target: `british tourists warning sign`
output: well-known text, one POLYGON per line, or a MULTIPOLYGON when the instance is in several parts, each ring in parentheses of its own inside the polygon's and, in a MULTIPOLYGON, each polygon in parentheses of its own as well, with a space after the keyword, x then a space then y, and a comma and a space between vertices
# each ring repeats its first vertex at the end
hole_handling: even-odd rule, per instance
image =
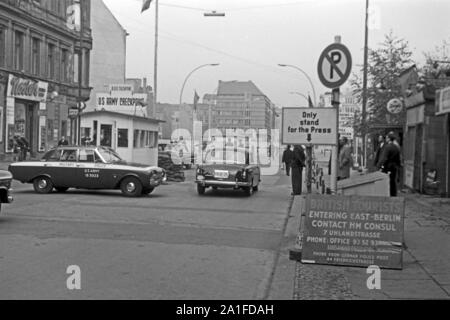
POLYGON ((302 263, 309 263, 367 267, 371 265, 375 265, 381 268, 402 269, 403 238, 404 232, 404 198, 361 196, 353 196, 309 195, 307 200, 302 242, 302 263))
POLYGON ((307 144, 330 145, 336 145, 337 141, 337 116, 335 108, 283 108, 282 112, 282 144, 307 144))

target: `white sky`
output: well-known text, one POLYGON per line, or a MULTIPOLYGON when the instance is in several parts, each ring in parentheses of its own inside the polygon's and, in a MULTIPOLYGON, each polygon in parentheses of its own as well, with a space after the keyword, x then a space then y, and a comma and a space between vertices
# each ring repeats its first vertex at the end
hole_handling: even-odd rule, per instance
MULTIPOLYGON (((323 49, 334 41, 334 35, 341 35, 343 44, 349 48, 353 59, 353 71, 357 71, 363 60, 365 0, 159 0, 158 98, 158 102, 178 103, 182 83, 189 72, 200 65, 208 63, 220 63, 219 67, 206 67, 195 72, 187 82, 183 96, 183 102, 192 103, 195 89, 202 98, 204 93, 214 93, 220 80, 253 81, 276 105, 285 107, 304 106, 306 101, 300 96, 288 93, 294 91, 312 95, 312 90, 305 76, 294 69, 277 67, 278 63, 295 65, 304 70, 312 79, 317 95, 328 90, 320 83, 317 73, 318 58, 323 49), (212 10, 226 13, 226 17, 204 17, 203 13, 212 10)), ((373 13, 372 19, 374 26, 369 32, 369 47, 373 47, 382 42, 385 34, 392 30, 396 36, 406 39, 414 53, 413 57, 419 64, 424 62, 423 52, 432 51, 445 40, 450 40, 450 0, 369 0, 373 13)), ((148 77, 149 84, 153 84, 155 5, 153 0, 149 10, 140 14, 142 0, 103 0, 129 34, 127 41, 127 77, 148 77)))

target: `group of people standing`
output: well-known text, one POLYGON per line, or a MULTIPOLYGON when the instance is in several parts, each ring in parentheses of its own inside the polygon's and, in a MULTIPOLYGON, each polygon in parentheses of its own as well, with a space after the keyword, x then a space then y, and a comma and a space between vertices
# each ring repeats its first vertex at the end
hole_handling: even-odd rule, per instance
POLYGON ((25 161, 27 158, 27 153, 31 151, 30 148, 30 144, 27 139, 23 136, 17 135, 15 135, 10 139, 9 144, 9 148, 13 151, 14 157, 14 161, 25 161))
MULTIPOLYGON (((382 134, 379 138, 379 146, 376 152, 374 162, 377 169, 385 173, 389 174, 390 184, 390 196, 397 196, 397 188, 398 180, 401 164, 401 152, 399 144, 394 133, 390 132, 385 138, 382 134)), ((286 173, 289 177, 291 174, 293 195, 300 195, 302 192, 302 172, 305 165, 306 158, 304 148, 300 145, 296 145, 292 148, 289 144, 283 153, 282 160, 285 166, 286 173)), ((338 165, 337 180, 342 180, 350 177, 350 171, 353 166, 353 161, 352 148, 348 141, 347 137, 339 137, 338 154, 338 165)), ((331 158, 330 156, 329 167, 329 174, 331 174, 331 158)))

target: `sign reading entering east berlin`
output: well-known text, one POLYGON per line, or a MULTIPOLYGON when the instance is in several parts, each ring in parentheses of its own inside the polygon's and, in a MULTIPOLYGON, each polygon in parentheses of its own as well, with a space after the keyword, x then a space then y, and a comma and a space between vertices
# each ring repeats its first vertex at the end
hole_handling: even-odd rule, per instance
POLYGON ((346 82, 351 72, 352 64, 352 58, 350 52, 347 47, 339 43, 333 43, 324 49, 319 59, 318 66, 318 72, 319 78, 323 85, 329 88, 333 89, 339 87, 346 82))
POLYGON ((302 255, 302 263, 324 264, 367 267, 371 265, 375 265, 381 268, 402 269, 404 232, 404 199, 396 197, 352 196, 309 195, 306 202, 306 214, 303 228, 302 255))
POLYGON ((337 141, 337 117, 335 108, 282 108, 282 144, 306 144, 329 145, 336 145, 337 141))

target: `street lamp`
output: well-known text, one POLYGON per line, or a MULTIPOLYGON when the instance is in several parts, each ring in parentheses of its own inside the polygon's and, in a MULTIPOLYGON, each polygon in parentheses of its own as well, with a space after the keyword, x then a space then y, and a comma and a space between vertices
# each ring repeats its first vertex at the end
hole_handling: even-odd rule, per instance
POLYGON ((278 64, 278 66, 283 67, 288 67, 293 68, 299 71, 303 74, 305 75, 309 82, 311 86, 313 91, 314 105, 317 106, 316 99, 316 92, 313 84, 311 79, 307 73, 300 68, 296 66, 287 64, 278 64))
POLYGON ((182 97, 185 85, 186 85, 187 81, 194 72, 201 68, 209 66, 217 66, 220 64, 218 63, 214 63, 212 64, 205 64, 197 67, 190 72, 186 77, 184 81, 181 89, 179 101, 179 105, 181 106, 182 102, 182 97))
POLYGON ((302 96, 308 103, 309 105, 309 100, 307 96, 299 92, 295 92, 295 91, 293 92, 289 92, 289 94, 294 94, 302 96))

